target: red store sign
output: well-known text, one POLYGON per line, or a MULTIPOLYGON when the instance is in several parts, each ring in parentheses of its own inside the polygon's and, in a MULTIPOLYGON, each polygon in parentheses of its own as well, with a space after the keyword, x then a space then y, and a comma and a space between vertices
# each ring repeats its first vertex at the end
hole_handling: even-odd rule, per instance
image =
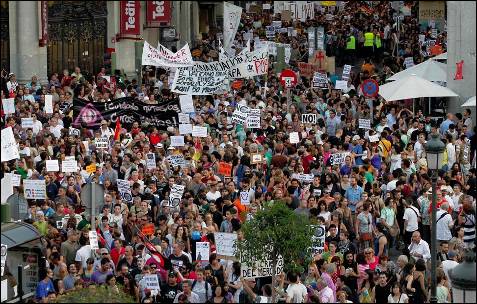
POLYGON ((171 10, 171 1, 147 1, 146 14, 146 23, 148 27, 155 27, 170 26, 172 13, 171 15, 172 8, 171 10))
POLYGON ((141 26, 140 17, 140 1, 120 1, 120 35, 123 39, 126 36, 140 36, 140 24, 141 26))

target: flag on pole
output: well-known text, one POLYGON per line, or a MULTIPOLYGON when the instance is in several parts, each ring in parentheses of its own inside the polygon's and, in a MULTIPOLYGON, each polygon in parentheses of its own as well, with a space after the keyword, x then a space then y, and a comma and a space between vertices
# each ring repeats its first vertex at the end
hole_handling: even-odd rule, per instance
POLYGON ((120 137, 120 133, 121 129, 119 117, 117 117, 116 122, 114 137, 114 141, 118 141, 120 137))
POLYGON ((160 253, 148 239, 142 232, 139 228, 137 234, 151 255, 158 263, 160 267, 166 270, 171 270, 172 268, 172 264, 170 260, 160 253))

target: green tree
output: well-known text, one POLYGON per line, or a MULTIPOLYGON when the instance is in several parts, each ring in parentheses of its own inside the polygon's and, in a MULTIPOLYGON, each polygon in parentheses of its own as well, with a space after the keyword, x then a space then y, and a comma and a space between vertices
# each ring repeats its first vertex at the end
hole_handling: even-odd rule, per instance
POLYGON ((118 285, 119 292, 113 290, 104 286, 98 286, 73 290, 69 291, 63 295, 57 297, 55 301, 57 303, 135 303, 133 297, 123 291, 121 285, 118 285))
MULTIPOLYGON (((305 216, 296 214, 282 202, 277 202, 266 207, 258 212, 253 219, 247 222, 242 225, 243 238, 240 238, 237 243, 237 251, 241 261, 265 261, 269 258, 272 262, 272 269, 276 269, 279 255, 283 256, 284 266, 284 270, 296 270, 302 268, 303 261, 311 257, 311 252, 313 229, 308 218, 305 216)), ((274 303, 276 297, 275 292, 274 287, 272 296, 274 303)), ((272 283, 275 288, 275 276, 272 276, 272 283)))

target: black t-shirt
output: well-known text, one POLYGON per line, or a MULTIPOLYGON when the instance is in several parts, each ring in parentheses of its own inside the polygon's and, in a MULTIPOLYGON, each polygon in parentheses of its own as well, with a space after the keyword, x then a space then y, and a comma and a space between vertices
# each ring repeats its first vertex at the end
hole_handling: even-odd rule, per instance
POLYGON ((375 285, 375 299, 376 299, 375 303, 387 303, 388 299, 388 297, 390 294, 390 285, 388 284, 383 287, 382 287, 378 284, 379 285, 375 285))
POLYGON ((175 270, 179 270, 178 268, 183 267, 186 267, 191 264, 190 263, 189 258, 185 255, 183 254, 179 256, 178 257, 173 254, 172 253, 169 257, 169 258, 171 261, 172 266, 177 269, 175 270))
POLYGON ((165 284, 161 286, 161 302, 164 303, 173 303, 176 296, 176 295, 182 291, 182 289, 179 284, 177 284, 174 286, 172 286, 168 284, 165 284))

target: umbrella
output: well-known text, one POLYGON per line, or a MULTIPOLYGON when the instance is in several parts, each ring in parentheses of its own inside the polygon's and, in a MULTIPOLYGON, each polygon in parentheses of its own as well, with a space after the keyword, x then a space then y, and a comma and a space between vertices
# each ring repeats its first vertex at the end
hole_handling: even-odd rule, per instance
POLYGON ((380 86, 379 89, 379 94, 387 101, 401 100, 414 98, 429 97, 456 97, 459 95, 447 88, 441 86, 415 75, 410 75, 406 77, 380 86))
POLYGON ((463 103, 461 107, 476 107, 476 96, 472 96, 474 97, 470 97, 464 104, 463 103))
POLYGON ((446 60, 448 59, 447 52, 440 54, 432 58, 432 59, 437 60, 446 60))
POLYGON ((446 64, 441 63, 432 59, 423 62, 417 65, 413 66, 394 75, 387 80, 396 80, 404 78, 412 74, 414 74, 424 79, 431 81, 447 82, 447 77, 446 64))

